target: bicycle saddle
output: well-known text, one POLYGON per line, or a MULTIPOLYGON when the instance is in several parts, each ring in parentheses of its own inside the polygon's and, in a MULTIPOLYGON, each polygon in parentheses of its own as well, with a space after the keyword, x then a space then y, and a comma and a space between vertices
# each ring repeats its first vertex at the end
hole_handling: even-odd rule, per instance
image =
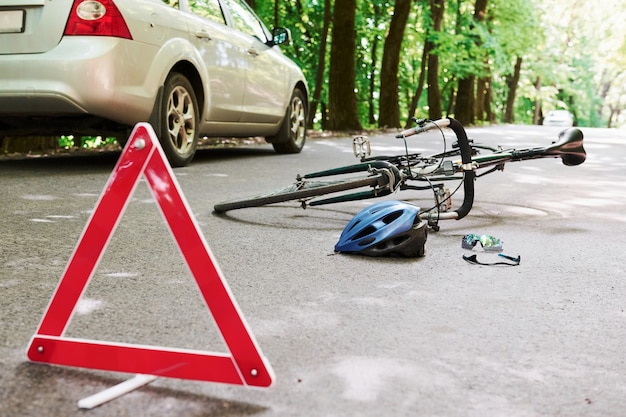
POLYGON ((545 154, 557 156, 561 158, 564 165, 573 166, 582 164, 586 159, 586 153, 583 144, 583 134, 581 130, 577 128, 570 128, 560 132, 558 141, 545 148, 545 154))

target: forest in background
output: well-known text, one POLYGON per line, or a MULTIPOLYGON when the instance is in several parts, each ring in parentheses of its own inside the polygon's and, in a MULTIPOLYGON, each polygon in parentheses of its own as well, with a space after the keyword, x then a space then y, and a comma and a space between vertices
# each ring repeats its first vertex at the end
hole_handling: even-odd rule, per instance
MULTIPOLYGON (((444 116, 453 116, 467 126, 501 123, 540 124, 549 110, 565 109, 573 113, 577 126, 598 127, 626 127, 626 1, 608 0, 593 4, 582 0, 246 0, 269 28, 281 26, 291 29, 293 43, 282 47, 283 52, 301 66, 309 83, 310 91, 309 128, 319 130, 348 131, 409 126, 413 117, 435 119, 444 116)), ((0 154, 25 153, 40 149, 97 148, 115 144, 115 138, 42 136, 4 141, 0 154)), ((189 0, 199 4, 204 0, 189 0)))
POLYGON ((250 5, 269 27, 284 26, 292 31, 293 43, 282 50, 301 66, 308 80, 311 92, 310 128, 329 130, 350 130, 378 127, 405 127, 411 117, 432 118, 451 115, 467 125, 498 123, 540 124, 545 114, 552 109, 567 109, 574 115, 577 125, 593 127, 620 127, 626 123, 626 114, 622 114, 626 101, 626 1, 608 0, 595 4, 580 0, 247 0, 250 5))

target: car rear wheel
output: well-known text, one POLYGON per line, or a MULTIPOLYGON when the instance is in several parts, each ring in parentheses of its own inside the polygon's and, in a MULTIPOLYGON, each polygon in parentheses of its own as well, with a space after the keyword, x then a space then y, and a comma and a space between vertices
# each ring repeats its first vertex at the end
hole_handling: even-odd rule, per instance
POLYGON ((306 139, 306 121, 307 109, 305 97, 302 91, 296 88, 293 93, 287 109, 286 114, 278 134, 268 140, 273 146, 276 152, 284 154, 298 153, 303 149, 306 139))
POLYGON ((167 157, 173 167, 179 167, 188 165, 194 157, 198 143, 199 127, 199 112, 197 100, 192 86, 186 77, 178 73, 172 73, 165 81, 161 104, 161 120, 159 121, 160 141, 167 157))

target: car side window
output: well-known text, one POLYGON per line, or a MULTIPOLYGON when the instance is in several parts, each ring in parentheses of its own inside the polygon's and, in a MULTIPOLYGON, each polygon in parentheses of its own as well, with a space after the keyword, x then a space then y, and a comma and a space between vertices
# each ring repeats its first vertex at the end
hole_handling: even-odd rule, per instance
MULTIPOLYGON (((188 8, 195 14, 205 18, 225 25, 226 21, 222 10, 218 0, 187 0, 188 8)), ((162 2, 176 9, 180 9, 180 4, 179 0, 162 0, 162 2)))
POLYGON ((207 19, 217 22, 217 23, 226 24, 223 12, 219 3, 218 0, 188 0, 189 7, 192 12, 207 19))
POLYGON ((259 20, 249 8, 245 2, 241 0, 227 0, 228 8, 233 21, 233 23, 236 29, 251 36, 255 37, 264 43, 268 43, 268 38, 262 24, 259 20))

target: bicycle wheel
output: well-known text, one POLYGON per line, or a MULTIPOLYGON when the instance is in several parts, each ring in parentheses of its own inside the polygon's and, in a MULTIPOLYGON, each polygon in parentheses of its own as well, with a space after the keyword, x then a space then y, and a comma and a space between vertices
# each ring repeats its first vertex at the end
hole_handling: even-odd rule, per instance
POLYGON ((232 210, 244 208, 258 207, 271 204, 296 200, 301 200, 348 190, 364 187, 376 187, 383 184, 384 179, 382 174, 376 174, 371 176, 330 181, 310 181, 306 180, 302 182, 293 184, 287 187, 242 199, 219 203, 214 206, 214 211, 220 213, 232 210))

